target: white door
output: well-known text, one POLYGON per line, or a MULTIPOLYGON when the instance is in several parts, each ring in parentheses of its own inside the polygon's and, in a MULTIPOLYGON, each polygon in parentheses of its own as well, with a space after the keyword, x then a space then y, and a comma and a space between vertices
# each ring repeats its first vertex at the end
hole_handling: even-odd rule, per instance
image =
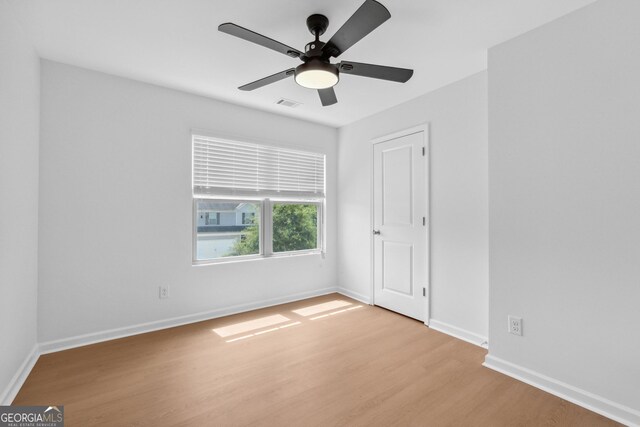
POLYGON ((426 169, 427 161, 426 152, 426 129, 418 129, 374 143, 373 192, 373 261, 374 303, 380 306, 419 320, 425 321, 428 317, 428 255, 427 242, 428 234, 426 169))

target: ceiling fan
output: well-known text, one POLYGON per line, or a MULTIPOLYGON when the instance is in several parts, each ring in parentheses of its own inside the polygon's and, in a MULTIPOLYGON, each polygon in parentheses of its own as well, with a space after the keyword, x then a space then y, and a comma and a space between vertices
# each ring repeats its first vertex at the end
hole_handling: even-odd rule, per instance
POLYGON ((380 79, 404 83, 410 79, 414 70, 393 67, 346 61, 333 64, 329 60, 339 56, 391 17, 389 11, 381 4, 374 0, 366 0, 360 7, 331 38, 327 43, 322 42, 318 39, 327 29, 329 21, 325 15, 313 14, 307 18, 307 27, 316 39, 307 44, 303 52, 260 34, 232 23, 223 23, 218 27, 219 31, 226 33, 271 49, 291 57, 300 59, 303 63, 296 67, 285 70, 239 87, 240 90, 251 91, 294 75, 296 83, 306 88, 317 89, 323 106, 329 106, 338 102, 333 86, 337 84, 341 73, 380 79))

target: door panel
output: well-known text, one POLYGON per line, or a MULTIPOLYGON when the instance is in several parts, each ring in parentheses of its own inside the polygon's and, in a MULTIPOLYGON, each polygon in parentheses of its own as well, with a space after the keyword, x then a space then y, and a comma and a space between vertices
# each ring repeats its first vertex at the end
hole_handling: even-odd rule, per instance
POLYGON ((383 241, 382 245, 383 271, 383 278, 382 285, 383 289, 392 291, 407 295, 412 295, 413 291, 412 265, 413 261, 413 245, 402 242, 383 241))
POLYGON ((421 320, 426 320, 427 301, 421 290, 427 287, 428 271, 427 233, 426 220, 427 204, 427 191, 425 171, 426 158, 423 154, 426 143, 424 130, 388 139, 374 144, 373 193, 373 209, 374 243, 373 247, 374 283, 374 303, 405 315, 421 320))
POLYGON ((413 153, 412 146, 402 146, 404 147, 394 148, 387 150, 382 150, 382 184, 383 188, 382 197, 383 215, 381 223, 384 225, 411 225, 413 221, 412 214, 412 181, 411 160, 413 153))

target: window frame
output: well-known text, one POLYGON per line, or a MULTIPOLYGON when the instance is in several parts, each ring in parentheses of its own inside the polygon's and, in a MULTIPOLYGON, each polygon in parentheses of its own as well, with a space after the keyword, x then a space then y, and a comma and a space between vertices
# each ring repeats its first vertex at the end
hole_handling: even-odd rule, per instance
POLYGON ((317 147, 303 147, 298 145, 288 144, 261 138, 259 139, 222 134, 203 129, 191 128, 189 140, 191 151, 192 221, 192 265, 197 266, 239 262, 296 256, 313 255, 320 255, 324 258, 326 251, 326 217, 327 179, 326 170, 327 153, 317 147), (287 194, 280 197, 269 195, 221 194, 198 194, 194 192, 194 138, 211 138, 220 142, 257 144, 307 153, 318 154, 324 156, 323 193, 317 197, 310 195, 299 195, 287 194), (223 202, 248 202, 260 204, 259 228, 259 254, 243 255, 200 260, 197 259, 197 220, 197 204, 198 200, 213 200, 223 202), (272 203, 314 204, 318 207, 317 230, 317 248, 309 249, 274 253, 272 249, 272 212, 272 203))
POLYGON ((324 225, 325 221, 324 212, 325 199, 269 198, 237 198, 215 197, 204 197, 192 194, 192 265, 196 266, 256 260, 294 256, 319 254, 324 255, 325 251, 324 242, 324 225), (209 200, 224 203, 256 203, 260 205, 259 226, 259 253, 250 255, 241 255, 207 259, 202 260, 197 258, 198 216, 197 202, 202 200, 209 200), (294 251, 274 252, 272 244, 273 232, 273 224, 272 220, 274 204, 299 204, 316 205, 318 210, 316 228, 317 248, 294 251))

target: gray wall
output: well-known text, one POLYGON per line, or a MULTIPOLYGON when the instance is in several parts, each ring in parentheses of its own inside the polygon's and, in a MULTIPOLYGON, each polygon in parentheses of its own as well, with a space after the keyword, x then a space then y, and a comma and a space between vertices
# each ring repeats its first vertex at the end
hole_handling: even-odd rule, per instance
POLYGON ((41 176, 40 199, 40 269, 39 340, 43 342, 181 316, 298 295, 304 295, 335 287, 336 261, 336 155, 337 131, 332 128, 262 112, 134 81, 43 60, 42 67, 41 176), (327 156, 327 256, 312 255, 194 267, 191 262, 192 244, 191 149, 190 131, 193 127, 228 136, 243 137, 324 151, 327 156), (170 285, 171 298, 161 300, 157 297, 160 284, 170 285))
POLYGON ((487 73, 482 72, 393 108, 340 129, 338 178, 339 185, 339 260, 338 275, 340 287, 369 298, 371 291, 371 265, 369 245, 371 234, 370 214, 371 208, 371 140, 398 131, 424 123, 430 123, 430 157, 431 317, 454 332, 481 343, 487 335, 488 277, 488 243, 487 100, 487 73))
POLYGON ((0 337, 2 341, 0 353, 0 404, 6 404, 9 383, 36 344, 36 334, 38 214, 39 74, 39 60, 32 46, 21 30, 8 3, 4 0, 0 0, 0 337))
POLYGON ((640 403, 640 9, 638 0, 603 0, 490 50, 489 58, 490 295, 490 356, 639 411, 640 403), (524 317, 523 338, 507 333, 507 314, 524 317))

